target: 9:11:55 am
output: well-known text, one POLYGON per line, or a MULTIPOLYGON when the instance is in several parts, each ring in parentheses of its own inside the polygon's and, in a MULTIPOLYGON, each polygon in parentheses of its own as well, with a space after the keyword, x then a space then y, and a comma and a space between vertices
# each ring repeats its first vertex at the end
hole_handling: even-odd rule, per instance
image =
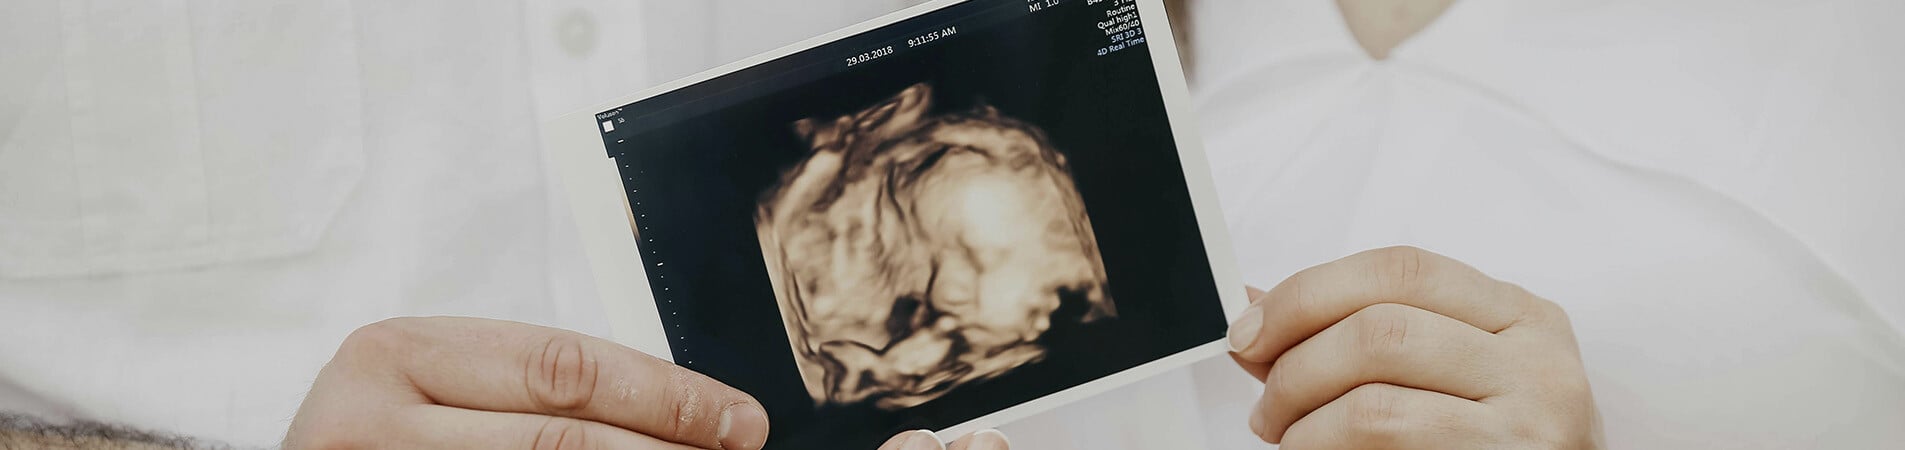
POLYGON ((955 26, 949 26, 943 29, 926 33, 922 35, 907 39, 908 48, 917 47, 917 46, 932 42, 940 38, 952 36, 958 32, 956 24, 955 26))

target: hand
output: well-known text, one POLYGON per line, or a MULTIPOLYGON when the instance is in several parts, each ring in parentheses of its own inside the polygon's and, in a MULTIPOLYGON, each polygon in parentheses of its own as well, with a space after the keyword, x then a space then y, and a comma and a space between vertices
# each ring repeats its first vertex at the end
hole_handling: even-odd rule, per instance
POLYGON ((1004 435, 995 430, 988 429, 970 434, 947 445, 942 445, 937 436, 929 431, 920 430, 906 432, 895 436, 879 447, 879 450, 1009 450, 1009 444, 1004 435))
POLYGON ((1368 251, 1299 272, 1267 292, 1251 290, 1252 304, 1229 332, 1234 359, 1266 386, 1249 422, 1252 430, 1266 441, 1290 450, 1321 448, 1603 448, 1599 421, 1567 315, 1558 306, 1515 285, 1495 280, 1460 262, 1419 249, 1402 247, 1368 251))
POLYGON ((348 337, 330 363, 323 368, 289 429, 285 449, 391 448, 422 449, 709 449, 750 450, 762 448, 770 429, 763 409, 753 398, 709 378, 611 342, 571 332, 511 322, 464 318, 406 318, 388 320, 362 327, 348 337))

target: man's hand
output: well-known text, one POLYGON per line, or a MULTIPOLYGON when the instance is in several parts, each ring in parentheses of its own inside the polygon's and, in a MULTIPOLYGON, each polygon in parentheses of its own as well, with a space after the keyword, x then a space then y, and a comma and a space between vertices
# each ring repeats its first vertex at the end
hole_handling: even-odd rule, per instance
POLYGON ((1419 249, 1402 247, 1368 251, 1299 272, 1266 293, 1251 288, 1252 304, 1229 332, 1234 359, 1266 386, 1249 422, 1252 430, 1265 440, 1291 450, 1319 448, 1602 448, 1599 422, 1567 315, 1558 306, 1515 285, 1495 280, 1460 262, 1419 249))
POLYGON ((770 429, 763 409, 752 397, 699 374, 607 341, 567 331, 503 321, 463 318, 400 318, 368 325, 351 334, 320 374, 292 424, 285 441, 286 449, 385 448, 428 449, 706 449, 751 450, 762 448, 770 429))
MULTIPOLYGON (((753 450, 763 447, 770 428, 764 410, 752 397, 704 376, 611 342, 567 331, 512 322, 467 318, 399 318, 368 325, 351 334, 319 376, 292 423, 284 445, 289 450, 357 448, 552 450, 556 449, 753 450)), ((897 436, 881 450, 943 449, 936 436, 917 430, 897 436)), ((952 443, 951 450, 1006 450, 1005 439, 995 431, 984 431, 952 443)))

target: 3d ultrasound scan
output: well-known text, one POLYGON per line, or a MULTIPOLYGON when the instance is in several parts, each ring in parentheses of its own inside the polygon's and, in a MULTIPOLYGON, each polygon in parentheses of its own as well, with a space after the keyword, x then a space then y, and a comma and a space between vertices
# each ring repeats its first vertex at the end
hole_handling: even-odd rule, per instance
POLYGON ((933 400, 960 386, 997 377, 1046 356, 1039 339, 1057 321, 1086 322, 1115 319, 1117 311, 1107 294, 1105 271, 1086 211, 1062 154, 1037 126, 1012 119, 987 106, 951 113, 932 112, 932 86, 917 83, 886 100, 846 116, 799 120, 791 127, 810 147, 810 154, 763 194, 756 216, 757 231, 802 379, 817 406, 865 404, 893 411, 933 400))

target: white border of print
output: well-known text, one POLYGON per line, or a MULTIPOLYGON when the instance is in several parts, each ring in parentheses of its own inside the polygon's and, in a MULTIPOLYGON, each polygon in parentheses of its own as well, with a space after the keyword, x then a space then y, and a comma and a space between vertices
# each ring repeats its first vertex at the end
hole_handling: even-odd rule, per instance
MULTIPOLYGON (((544 124, 544 149, 568 196, 584 252, 616 342, 665 360, 672 356, 630 226, 631 220, 618 171, 608 161, 595 114, 688 86, 966 1, 962 0, 936 0, 633 94, 606 100, 596 106, 561 116, 544 124)), ((1152 57, 1207 254, 1227 320, 1234 320, 1248 303, 1238 274, 1191 108, 1177 50, 1162 0, 1138 0, 1148 48, 1152 57)), ((946 436, 958 436, 977 430, 996 427, 1226 352, 1227 345, 1220 339, 937 431, 946 436)))

